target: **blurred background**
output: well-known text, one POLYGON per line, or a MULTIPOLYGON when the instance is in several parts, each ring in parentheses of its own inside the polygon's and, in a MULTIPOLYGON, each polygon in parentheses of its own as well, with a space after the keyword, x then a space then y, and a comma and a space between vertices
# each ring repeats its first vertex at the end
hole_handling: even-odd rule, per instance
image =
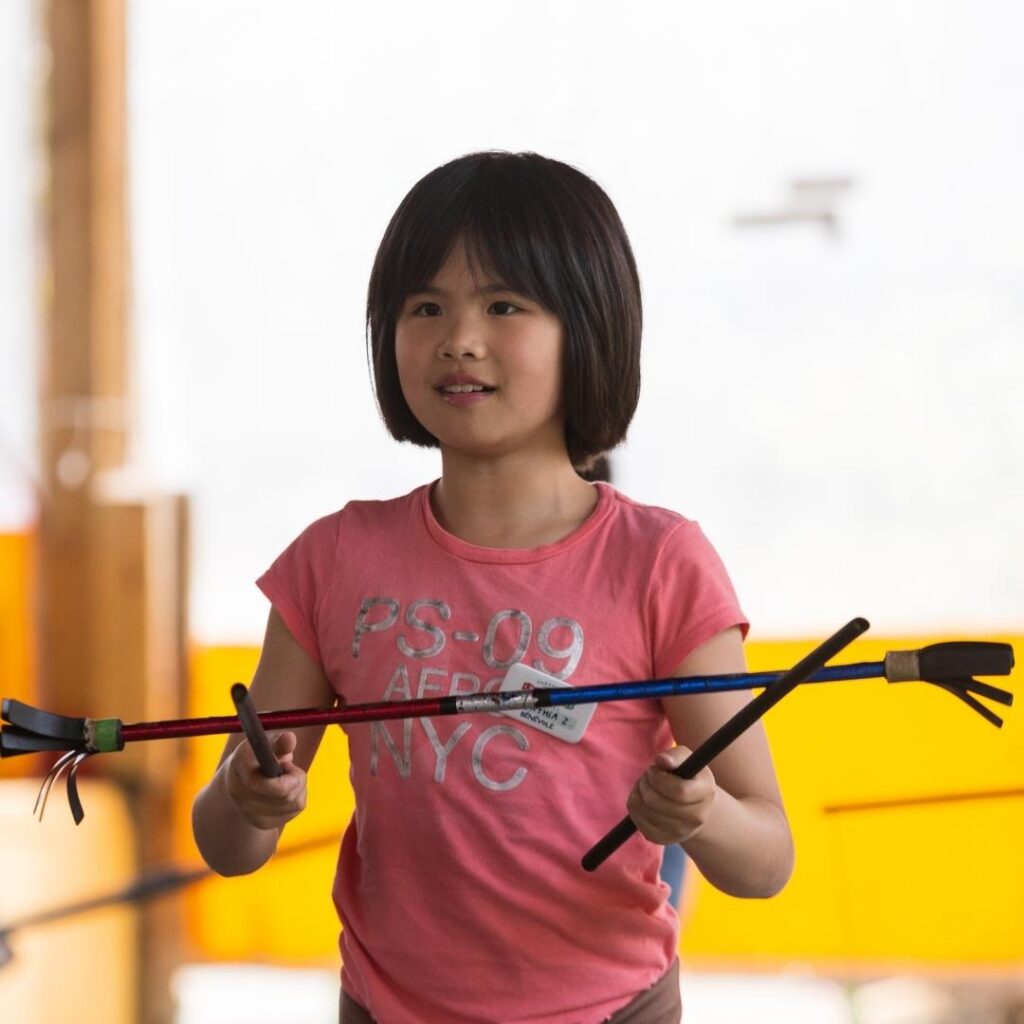
MULTIPOLYGON (((1018 641, 1024 633, 1024 68, 1024 8, 1007 0, 663 3, 547 2, 346 5, 319 0, 3 0, 0 28, 0 693, 61 713, 143 720, 230 712, 229 684, 252 674, 268 608, 252 582, 305 524, 355 498, 394 496, 438 475, 437 455, 392 442, 378 421, 367 374, 363 320, 368 268, 390 214, 413 182, 440 162, 476 149, 535 150, 580 166, 613 196, 633 240, 645 293, 644 392, 629 442, 611 456, 612 481, 629 495, 697 518, 726 560, 752 625, 748 657, 755 668, 785 668, 854 614, 874 624, 848 661, 951 637, 1018 641)), ((785 893, 766 903, 728 899, 688 871, 681 910, 684 1002, 690 1024, 756 1019, 834 1024, 1022 1024, 1024 1010, 1024 728, 1013 710, 999 732, 934 688, 854 683, 799 690, 766 720, 797 844, 797 870, 785 893)), ((344 737, 332 732, 312 773, 310 807, 284 841, 297 849, 246 880, 203 880, 157 900, 38 923, 33 915, 127 887, 142 872, 199 864, 188 826, 189 801, 213 770, 220 740, 138 745, 85 773, 86 821, 76 830, 57 791, 42 826, 30 810, 51 758, 13 758, 0 765, 0 935, 11 958, 0 970, 0 1009, 8 1020, 198 1023, 217 1019, 330 1021, 337 1010, 337 930, 329 895, 336 846, 351 809, 344 737)))

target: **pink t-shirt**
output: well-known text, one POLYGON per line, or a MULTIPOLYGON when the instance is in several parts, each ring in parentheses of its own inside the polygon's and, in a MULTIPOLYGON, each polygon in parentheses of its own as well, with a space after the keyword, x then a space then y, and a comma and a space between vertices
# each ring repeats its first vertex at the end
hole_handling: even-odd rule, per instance
MULTIPOLYGON (((674 745, 659 701, 600 703, 579 743, 570 743, 508 716, 487 714, 355 725, 347 729, 356 811, 342 842, 333 896, 341 922, 342 983, 346 991, 384 1024, 597 1024, 664 974, 676 954, 678 921, 659 876, 661 848, 636 835, 593 874, 582 871, 579 857, 624 814, 625 798, 655 752, 674 745)), ((395 500, 354 502, 311 525, 274 563, 258 584, 345 701, 355 703, 477 692, 497 688, 509 665, 523 662, 575 685, 669 676, 693 649, 729 626, 747 626, 723 566, 697 525, 672 512, 632 502, 609 485, 599 484, 599 502, 587 521, 562 541, 534 549, 490 549, 467 544, 443 530, 432 513, 427 485, 395 500)))

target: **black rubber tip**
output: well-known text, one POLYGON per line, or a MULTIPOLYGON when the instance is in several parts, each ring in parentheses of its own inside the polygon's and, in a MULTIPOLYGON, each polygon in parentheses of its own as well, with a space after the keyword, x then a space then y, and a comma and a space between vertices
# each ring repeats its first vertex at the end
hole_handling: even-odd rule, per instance
POLYGON ((257 713, 251 697, 245 685, 237 682, 231 686, 231 696, 236 708, 245 735, 257 759, 261 772, 265 777, 276 778, 284 774, 284 770, 275 755, 270 740, 265 731, 257 713))
POLYGON ((979 675, 984 676, 1004 676, 1009 674, 1014 666, 1014 651, 1010 644, 970 641, 959 641, 933 644, 919 650, 920 680, 935 682, 979 675))

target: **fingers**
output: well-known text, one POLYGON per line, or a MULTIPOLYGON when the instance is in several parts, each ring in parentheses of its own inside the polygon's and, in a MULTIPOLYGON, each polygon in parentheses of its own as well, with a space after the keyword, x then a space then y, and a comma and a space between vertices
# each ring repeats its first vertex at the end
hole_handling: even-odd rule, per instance
POLYGON ((638 781, 627 801, 627 810, 640 831, 651 841, 663 844, 684 842, 702 828, 711 814, 717 788, 711 769, 705 768, 692 779, 683 779, 672 774, 671 770, 682 764, 691 752, 685 746, 658 753, 652 765, 638 781))
MULTIPOLYGON (((287 731, 279 733, 268 733, 273 753, 281 766, 287 772, 289 767, 294 767, 293 762, 294 753, 297 743, 297 738, 294 732, 287 731)), ((244 766, 247 771, 253 771, 261 774, 257 757, 250 744, 246 741, 239 746, 234 755, 244 766)))
POLYGON ((653 763, 655 767, 661 769, 665 772, 672 772, 683 764, 693 751, 684 746, 677 746, 665 751, 661 751, 656 755, 653 763))
POLYGON ((297 737, 295 733, 290 731, 284 731, 272 737, 271 745, 275 755, 282 766, 291 765, 294 751, 297 745, 297 737))

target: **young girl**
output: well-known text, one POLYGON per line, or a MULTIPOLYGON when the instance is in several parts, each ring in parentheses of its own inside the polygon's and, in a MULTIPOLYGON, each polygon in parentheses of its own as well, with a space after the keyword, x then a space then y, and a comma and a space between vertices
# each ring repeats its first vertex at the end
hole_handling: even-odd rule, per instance
MULTIPOLYGON (((536 155, 487 152, 456 159, 425 176, 400 204, 379 247, 369 286, 368 319, 376 393, 384 421, 394 438, 441 449, 441 478, 393 501, 356 501, 307 527, 258 582, 273 606, 252 693, 261 710, 400 699, 494 690, 517 662, 569 684, 743 671, 745 622, 722 564, 696 524, 664 509, 636 504, 605 483, 588 484, 576 471, 623 440, 638 398, 641 309, 639 282, 627 237, 611 201, 591 179, 567 165, 536 155)), ((354 725, 347 729, 356 811, 342 841, 333 895, 342 925, 342 1021, 390 1024, 668 1024, 680 1020, 676 920, 658 876, 663 844, 680 843, 710 883, 735 896, 766 897, 780 890, 792 869, 791 839, 762 730, 752 728, 692 781, 669 772, 748 699, 740 694, 596 704, 581 736, 505 714, 354 725), (590 875, 579 859, 626 808, 641 832, 590 875)), ((210 866, 226 876, 254 871, 272 855, 285 825, 305 804, 306 778, 323 730, 307 729, 274 738, 284 776, 264 778, 247 743, 234 738, 194 807, 195 840, 210 866)))

